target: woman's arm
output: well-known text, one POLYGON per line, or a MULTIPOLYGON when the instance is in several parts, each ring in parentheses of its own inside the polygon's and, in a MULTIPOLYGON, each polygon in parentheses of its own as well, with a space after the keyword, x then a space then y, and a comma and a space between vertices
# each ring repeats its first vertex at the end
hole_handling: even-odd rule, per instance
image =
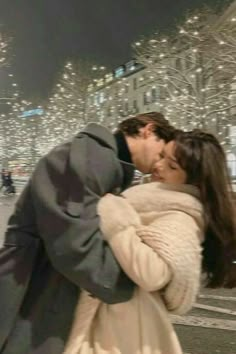
POLYGON ((101 217, 101 228, 105 238, 110 245, 118 261, 125 272, 138 286, 149 292, 155 291, 161 289, 170 281, 172 274, 169 266, 152 248, 144 243, 138 235, 138 230, 143 228, 138 214, 126 199, 109 194, 101 199, 98 206, 98 212, 101 217))

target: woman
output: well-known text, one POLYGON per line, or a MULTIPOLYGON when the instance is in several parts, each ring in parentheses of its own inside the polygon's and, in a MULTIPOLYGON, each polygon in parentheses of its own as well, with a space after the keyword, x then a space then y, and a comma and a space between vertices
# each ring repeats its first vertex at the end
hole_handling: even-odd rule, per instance
POLYGON ((197 131, 191 132, 178 132, 174 140, 165 145, 161 159, 156 164, 153 171, 153 183, 132 187, 122 194, 125 198, 108 195, 100 200, 99 208, 104 236, 125 272, 138 286, 131 301, 115 305, 107 305, 93 298, 85 291, 78 305, 72 330, 65 352, 67 354, 180 354, 182 351, 169 318, 169 312, 182 314, 188 311, 193 305, 199 290, 202 265, 210 287, 229 286, 234 285, 229 277, 235 248, 235 226, 233 220, 233 207, 230 199, 228 178, 224 152, 216 138, 212 135, 197 131))

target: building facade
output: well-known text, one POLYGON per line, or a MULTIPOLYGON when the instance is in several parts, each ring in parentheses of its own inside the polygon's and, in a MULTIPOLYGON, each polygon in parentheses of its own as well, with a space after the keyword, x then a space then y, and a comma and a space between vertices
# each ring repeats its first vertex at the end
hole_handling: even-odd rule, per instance
POLYGON ((88 89, 88 95, 86 105, 86 118, 87 122, 97 120, 101 123, 112 129, 120 121, 130 116, 147 111, 160 111, 160 92, 158 86, 154 81, 154 78, 147 76, 147 72, 145 67, 141 65, 135 60, 131 60, 115 69, 113 73, 106 74, 103 78, 97 80, 95 84, 91 84, 88 89))
MULTIPOLYGON (((165 107, 163 107, 163 90, 159 82, 152 75, 152 71, 140 64, 136 60, 132 60, 114 69, 112 73, 106 75, 89 86, 85 114, 87 122, 98 121, 111 129, 115 128, 120 121, 128 117, 141 113, 151 111, 161 111, 165 112, 165 107)), ((227 119, 227 113, 223 112, 212 116, 207 122, 207 130, 209 130, 220 138, 227 154, 229 168, 232 178, 236 179, 236 107, 233 106, 230 116, 230 125, 227 119)), ((195 121, 191 118, 181 116, 180 113, 174 119, 170 119, 172 124, 183 129, 204 128, 204 125, 200 121, 195 121)), ((236 19, 236 1, 234 1, 216 23, 217 28, 223 26, 226 21, 236 19)), ((230 89, 232 93, 229 99, 234 106, 236 102, 236 85, 230 89)), ((185 63, 172 63, 177 66, 185 63)), ((182 53, 182 57, 188 55, 188 53, 182 53)))

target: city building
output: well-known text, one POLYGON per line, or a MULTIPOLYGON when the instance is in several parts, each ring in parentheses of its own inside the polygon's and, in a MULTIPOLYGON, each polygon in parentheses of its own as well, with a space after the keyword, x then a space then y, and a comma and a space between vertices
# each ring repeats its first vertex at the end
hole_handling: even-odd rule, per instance
POLYGON ((95 83, 88 86, 88 95, 86 105, 86 115, 87 121, 93 121, 95 117, 102 123, 111 128, 125 118, 146 111, 155 111, 160 110, 160 92, 158 86, 154 81, 154 78, 148 77, 145 67, 133 59, 133 60, 121 65, 114 70, 114 72, 106 74, 104 78, 97 79, 95 83))
MULTIPOLYGON (((145 66, 141 65, 134 59, 119 66, 111 73, 106 74, 105 76, 94 81, 88 88, 88 93, 85 112, 86 121, 98 121, 111 129, 117 126, 118 122, 130 116, 149 111, 163 111, 163 92, 160 85, 145 66)), ((220 137, 226 151, 230 173, 233 179, 236 179, 236 107, 231 109, 231 121, 227 123, 227 115, 221 114, 213 116, 207 123, 210 131, 220 137)), ((220 27, 224 25, 225 21, 236 18, 236 2, 235 0, 216 22, 216 26, 220 27)), ((170 119, 173 124, 180 128, 191 129, 195 127, 204 128, 198 121, 192 121, 190 125, 186 116, 180 123, 180 115, 174 119, 170 119)), ((236 84, 232 89, 233 94, 229 95, 232 106, 236 103, 236 84)), ((182 56, 189 55, 185 51, 182 56)), ((174 63, 177 65, 182 65, 182 63, 174 63)))

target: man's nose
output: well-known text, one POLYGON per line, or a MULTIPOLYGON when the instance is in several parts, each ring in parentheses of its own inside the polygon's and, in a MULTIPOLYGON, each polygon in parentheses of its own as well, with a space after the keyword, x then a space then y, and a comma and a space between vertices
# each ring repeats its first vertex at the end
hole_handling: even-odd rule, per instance
POLYGON ((159 162, 161 159, 161 155, 159 154, 158 153, 155 157, 154 162, 154 167, 158 162, 159 164, 159 162))
POLYGON ((158 169, 163 167, 163 158, 160 157, 158 161, 156 161, 155 165, 156 169, 157 167, 158 169))
POLYGON ((155 173, 161 170, 161 167, 160 162, 156 162, 153 167, 152 172, 153 173, 155 173))

